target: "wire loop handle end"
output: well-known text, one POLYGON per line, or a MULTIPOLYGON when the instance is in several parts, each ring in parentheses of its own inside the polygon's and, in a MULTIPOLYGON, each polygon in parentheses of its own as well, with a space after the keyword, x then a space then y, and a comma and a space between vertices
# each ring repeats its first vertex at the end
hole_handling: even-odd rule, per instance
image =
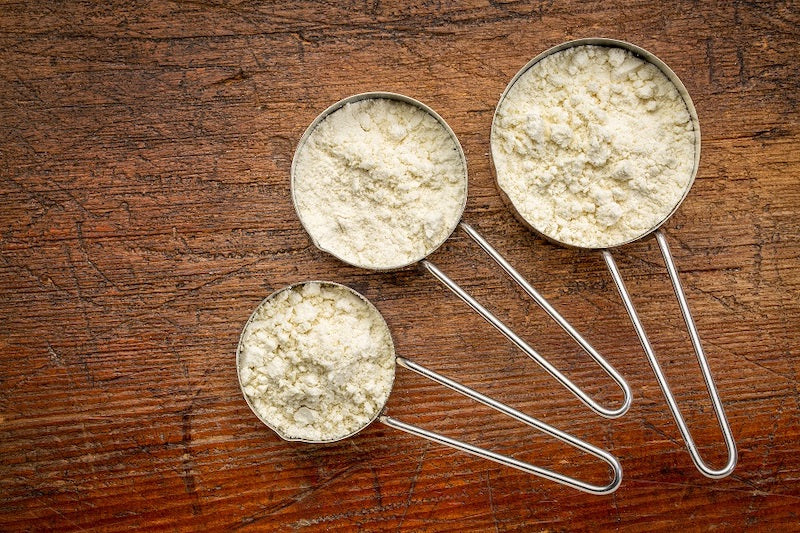
POLYGON ((678 272, 665 237, 661 230, 656 230, 655 235, 661 252, 691 340, 728 452, 728 461, 721 469, 714 469, 708 466, 701 457, 657 359, 616 264, 609 250, 601 250, 602 254, 639 338, 647 357, 696 468, 705 476, 714 479, 723 478, 731 474, 735 467, 738 459, 737 449, 717 390, 692 316, 679 277, 678 272))

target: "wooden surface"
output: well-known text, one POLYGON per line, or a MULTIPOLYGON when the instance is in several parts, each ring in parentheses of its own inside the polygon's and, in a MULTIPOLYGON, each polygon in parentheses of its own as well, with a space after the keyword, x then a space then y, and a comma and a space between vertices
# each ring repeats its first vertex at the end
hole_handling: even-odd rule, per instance
MULTIPOLYGON (((798 529, 800 462, 799 372, 800 105, 800 8, 794 2, 558 2, 384 3, 377 0, 351 3, 163 2, 3 2, 0 13, 0 529, 342 529, 573 530, 798 529), (677 71, 695 101, 702 127, 702 158, 697 180, 685 203, 665 227, 741 454, 734 475, 718 482, 702 477, 692 464, 599 255, 554 247, 526 231, 504 207, 493 184, 487 144, 493 109, 507 82, 530 58, 561 41, 590 35, 625 39, 652 51, 677 71), (415 268, 377 274, 346 266, 312 246, 291 208, 289 167, 297 139, 320 111, 342 97, 367 90, 388 90, 415 96, 442 114, 458 135, 470 162, 470 191, 465 215, 627 378, 635 394, 632 410, 620 420, 605 421, 589 411, 430 276, 415 268), (233 354, 242 325, 260 300, 278 287, 309 278, 345 283, 371 298, 390 324, 399 353, 613 452, 625 467, 622 487, 612 496, 594 497, 373 424, 354 438, 325 446, 283 442, 253 416, 238 391, 233 354)), ((603 465, 401 368, 386 411, 400 419, 599 483, 608 475, 603 465)), ((725 461, 721 439, 655 244, 651 238, 614 252, 704 456, 715 466, 725 461)), ((431 258, 587 390, 610 405, 621 397, 612 384, 463 234, 458 232, 431 258)))

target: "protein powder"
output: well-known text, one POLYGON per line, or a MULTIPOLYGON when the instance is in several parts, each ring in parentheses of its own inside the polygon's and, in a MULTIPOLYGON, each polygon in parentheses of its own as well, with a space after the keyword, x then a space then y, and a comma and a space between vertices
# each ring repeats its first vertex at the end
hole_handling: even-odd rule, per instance
POLYGON ((522 218, 541 233, 558 242, 579 247, 604 248, 619 245, 643 236, 664 221, 681 201, 691 184, 694 170, 697 135, 687 106, 676 87, 659 68, 622 48, 605 46, 578 45, 550 54, 530 66, 508 89, 498 106, 492 128, 491 147, 499 187, 522 218))
POLYGON ((240 384, 249 404, 260 418, 283 438, 320 442, 337 440, 348 436, 368 425, 379 413, 389 396, 394 379, 395 365, 394 347, 388 327, 377 309, 353 291, 341 285, 330 283, 309 282, 285 288, 266 299, 255 310, 244 328, 237 350, 237 364, 240 384))
POLYGON ((467 176, 463 153, 453 133, 443 121, 422 106, 392 98, 359 95, 334 106, 309 128, 299 146, 292 166, 292 193, 299 218, 317 246, 350 264, 371 269, 389 269, 402 267, 422 259, 445 241, 459 221, 466 200, 467 176))

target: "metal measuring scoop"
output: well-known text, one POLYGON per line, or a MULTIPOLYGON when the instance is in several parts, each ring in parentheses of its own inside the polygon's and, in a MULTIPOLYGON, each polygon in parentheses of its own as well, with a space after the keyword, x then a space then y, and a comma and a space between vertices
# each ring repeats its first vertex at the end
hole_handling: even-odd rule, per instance
POLYGON ((495 249, 470 226, 460 220, 466 206, 467 190, 467 162, 462 148, 453 130, 435 111, 415 99, 399 94, 384 92, 371 92, 350 96, 328 107, 307 128, 300 140, 292 162, 291 173, 292 200, 299 219, 314 243, 318 248, 353 266, 377 271, 396 270, 418 262, 481 316, 536 362, 594 412, 606 418, 617 418, 627 412, 631 404, 631 391, 626 381, 495 249), (343 256, 325 248, 304 219, 303 214, 299 208, 295 184, 297 160, 307 141, 320 123, 347 104, 368 99, 388 99, 406 103, 422 110, 434 118, 448 133, 458 151, 463 171, 463 198, 458 215, 453 217, 454 223, 439 241, 433 243, 409 261, 387 268, 377 268, 371 265, 359 264, 357 258, 343 256), (620 387, 624 395, 621 407, 611 409, 601 406, 563 374, 499 319, 471 296, 430 261, 425 259, 447 240, 458 225, 471 238, 518 284, 543 308, 620 387))
MULTIPOLYGON (((242 393, 248 405, 256 416, 282 439, 317 444, 334 442, 354 436, 376 420, 386 425, 440 444, 489 460, 592 494, 600 495, 613 493, 622 481, 622 470, 618 461, 613 455, 570 434, 566 433, 469 388, 410 360, 396 355, 388 326, 377 308, 364 296, 347 286, 328 281, 309 281, 290 285, 272 293, 257 306, 243 328, 236 351, 237 376, 242 393), (345 290, 357 297, 367 306, 371 315, 386 328, 388 341, 391 345, 391 353, 397 365, 412 371, 528 425, 569 445, 604 461, 612 469, 612 480, 603 486, 589 483, 488 450, 400 421, 385 414, 389 394, 381 405, 376 405, 370 418, 360 427, 345 435, 325 440, 310 440, 287 435, 264 417, 245 390, 241 375, 245 333, 261 308, 280 294, 310 283, 332 286, 345 290)), ((392 372, 390 389, 395 377, 392 372)))
POLYGON ((497 167, 494 163, 494 150, 497 142, 496 131, 497 111, 518 79, 542 59, 570 47, 592 45, 621 48, 629 51, 639 58, 656 66, 676 88, 683 100, 689 113, 694 131, 694 164, 685 189, 672 208, 658 223, 632 238, 605 246, 577 246, 557 240, 525 218, 497 179, 497 185, 501 195, 518 220, 529 229, 553 243, 567 247, 600 251, 606 263, 660 386, 694 463, 700 472, 710 478, 721 478, 731 474, 737 462, 737 452, 734 440, 716 388, 672 257, 665 237, 660 228, 678 208, 688 193, 695 179, 699 163, 701 145, 699 123, 695 108, 687 90, 675 73, 664 63, 653 54, 637 46, 623 41, 600 38, 588 38, 565 42, 541 53, 525 65, 512 79, 501 96, 493 118, 491 139, 493 164, 497 178, 497 167), (662 255, 697 357, 728 452, 728 460, 725 466, 719 469, 710 468, 701 457, 660 366, 609 248, 620 246, 640 239, 654 233, 662 255))

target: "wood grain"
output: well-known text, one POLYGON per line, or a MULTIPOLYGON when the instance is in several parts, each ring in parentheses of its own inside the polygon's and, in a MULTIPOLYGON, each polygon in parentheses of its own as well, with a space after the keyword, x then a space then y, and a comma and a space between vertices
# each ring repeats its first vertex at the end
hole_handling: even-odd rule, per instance
MULTIPOLYGON (((797 529, 800 500, 800 399, 797 331, 800 327, 799 99, 800 10, 794 2, 372 2, 3 2, 0 14, 0 530, 248 529, 409 530, 552 530, 797 529), (682 78, 699 110, 703 139, 700 173, 690 195, 666 228, 740 451, 740 465, 727 480, 707 480, 694 469, 599 255, 554 247, 524 230, 504 207, 494 186, 488 158, 489 129, 494 106, 507 82, 532 56, 565 40, 589 35, 625 39, 656 53, 682 78), (312 246, 293 212, 287 186, 294 145, 318 112, 344 96, 368 90, 398 91, 436 108, 456 131, 468 157, 471 187, 465 216, 626 376, 635 393, 633 409, 619 421, 605 421, 592 414, 438 283, 415 267, 384 275, 347 267, 312 246), (373 300, 389 322, 399 353, 606 449, 621 459, 626 478, 611 497, 589 496, 374 424, 354 438, 325 446, 283 442, 253 417, 238 391, 233 354, 240 330, 255 305, 275 288, 307 278, 347 283, 373 300)), ((607 474, 602 465, 402 369, 387 408, 396 417, 530 461, 601 482, 607 474)), ((704 454, 715 465, 725 461, 719 433, 655 244, 647 239, 614 252, 669 378, 704 454)), ((589 391, 610 404, 620 399, 613 385, 464 235, 457 232, 431 259, 589 391)))

